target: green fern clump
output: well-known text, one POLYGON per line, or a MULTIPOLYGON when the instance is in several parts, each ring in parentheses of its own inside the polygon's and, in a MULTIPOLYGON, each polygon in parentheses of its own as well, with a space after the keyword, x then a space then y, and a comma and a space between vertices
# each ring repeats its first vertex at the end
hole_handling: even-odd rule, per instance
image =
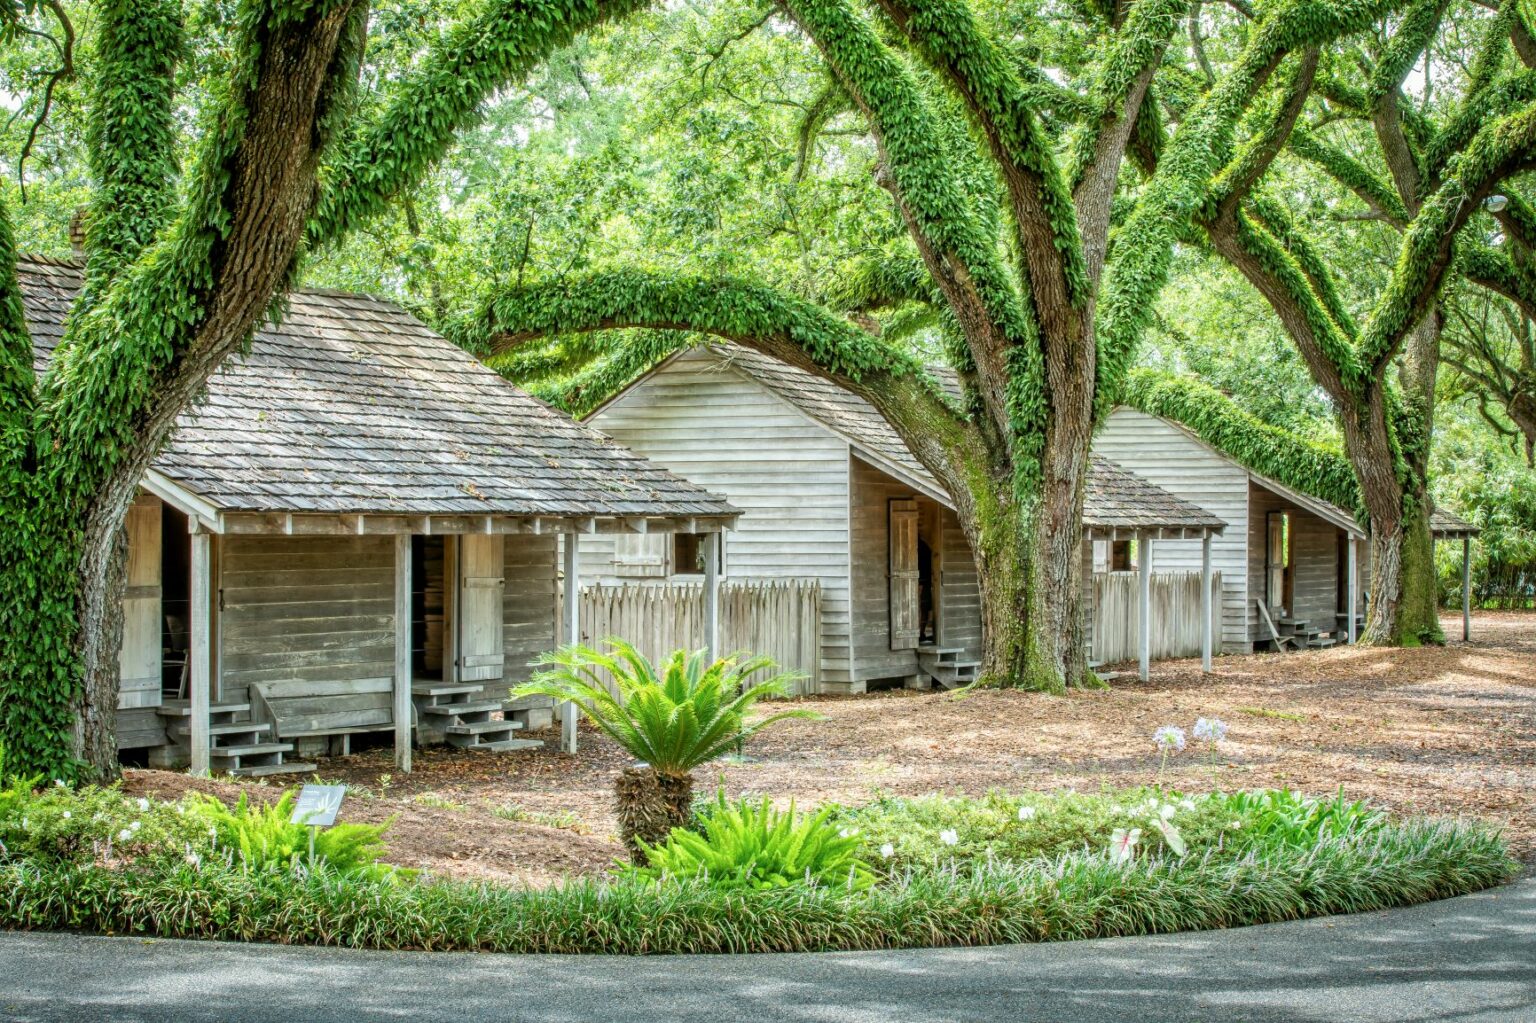
POLYGON ((702 879, 714 886, 763 890, 789 887, 796 884, 863 890, 875 882, 874 872, 857 855, 861 841, 855 833, 832 824, 830 806, 810 817, 796 818, 792 804, 788 812, 777 812, 766 797, 758 805, 744 800, 733 804, 721 793, 709 810, 698 819, 699 831, 675 828, 662 845, 644 847, 649 866, 625 868, 631 875, 658 881, 702 879))
MULTIPOLYGON (((217 848, 232 851, 248 870, 288 869, 297 864, 310 865, 310 828, 290 821, 297 792, 289 790, 276 803, 265 807, 250 805, 244 792, 232 809, 212 796, 194 795, 189 804, 194 815, 204 821, 217 848)), ((314 835, 314 866, 337 873, 388 876, 396 869, 377 863, 386 849, 383 837, 389 826, 351 823, 320 829, 314 835)))
POLYGON ((6 751, 3 743, 0 743, 0 822, 18 812, 33 799, 35 791, 43 779, 41 775, 27 777, 19 776, 8 773, 6 763, 6 751))

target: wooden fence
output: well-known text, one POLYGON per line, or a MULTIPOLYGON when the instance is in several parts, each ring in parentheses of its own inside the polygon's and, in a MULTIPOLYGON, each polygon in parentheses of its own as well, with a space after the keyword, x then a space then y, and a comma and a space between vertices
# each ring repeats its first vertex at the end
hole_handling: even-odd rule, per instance
MULTIPOLYGON (((1152 659, 1199 656, 1202 644, 1201 609, 1201 574, 1197 571, 1154 572, 1151 581, 1151 621, 1150 654, 1152 659)), ((1139 578, 1136 572, 1111 572, 1093 574, 1093 606, 1091 648, 1093 660, 1107 664, 1136 659, 1139 655, 1139 578)), ((1213 646, 1220 648, 1221 575, 1212 571, 1213 646)))
MULTIPOLYGON (((721 652, 727 654, 742 651, 769 656, 784 670, 806 675, 792 690, 794 695, 814 695, 820 684, 821 591, 819 581, 791 579, 787 580, 732 580, 721 582, 719 600, 721 652)), ((652 661, 677 649, 699 649, 704 643, 702 583, 634 583, 584 586, 582 590, 581 624, 582 642, 596 645, 609 636, 624 638, 652 661)))

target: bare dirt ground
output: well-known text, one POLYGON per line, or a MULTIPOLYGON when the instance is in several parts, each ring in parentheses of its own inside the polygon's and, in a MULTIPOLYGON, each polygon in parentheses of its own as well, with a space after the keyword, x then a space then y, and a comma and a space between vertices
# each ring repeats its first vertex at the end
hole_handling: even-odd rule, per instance
MULTIPOLYGON (((1536 614, 1483 612, 1474 619, 1474 641, 1414 651, 1347 648, 1303 653, 1220 658, 1208 677, 1194 660, 1155 664, 1151 681, 1117 680, 1109 690, 1056 697, 994 690, 965 695, 902 692, 806 700, 824 719, 787 722, 748 744, 746 759, 699 771, 701 789, 721 779, 730 794, 768 795, 804 808, 827 801, 864 802, 879 792, 902 794, 1137 785, 1155 781, 1159 768, 1151 733, 1165 723, 1191 730, 1197 716, 1220 717, 1231 727, 1216 767, 1194 746, 1170 762, 1163 783, 1189 792, 1275 786, 1326 794, 1338 788, 1404 813, 1475 816, 1504 827, 1517 856, 1536 862, 1536 614)), ((492 756, 439 748, 418 751, 413 775, 394 775, 388 749, 323 762, 320 775, 356 786, 344 817, 375 822, 394 816, 390 860, 454 876, 545 883, 558 876, 600 872, 618 853, 609 785, 628 757, 607 738, 584 725, 576 757, 558 753, 553 732, 545 749, 492 756)), ((128 771, 129 791, 173 794, 190 785, 232 797, 241 787, 155 771, 128 771)), ((276 786, 243 786, 265 798, 276 798, 276 786)), ((1446 619, 1446 633, 1460 635, 1460 619, 1446 619)))

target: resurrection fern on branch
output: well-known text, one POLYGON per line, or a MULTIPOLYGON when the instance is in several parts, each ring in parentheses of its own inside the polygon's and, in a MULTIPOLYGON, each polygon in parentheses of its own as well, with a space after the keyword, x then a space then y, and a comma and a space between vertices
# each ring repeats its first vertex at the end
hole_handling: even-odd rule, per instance
POLYGON ((693 800, 693 770, 736 749, 745 740, 783 719, 819 717, 804 707, 777 712, 748 723, 747 714, 760 699, 785 695, 789 684, 801 676, 791 672, 770 675, 776 664, 768 657, 708 659, 704 651, 677 650, 656 666, 625 640, 610 637, 608 654, 579 644, 560 649, 538 662, 551 667, 511 691, 514 698, 538 694, 574 703, 605 733, 642 763, 624 770, 615 784, 621 836, 637 863, 641 861, 641 842, 658 843, 671 829, 688 824, 693 800))

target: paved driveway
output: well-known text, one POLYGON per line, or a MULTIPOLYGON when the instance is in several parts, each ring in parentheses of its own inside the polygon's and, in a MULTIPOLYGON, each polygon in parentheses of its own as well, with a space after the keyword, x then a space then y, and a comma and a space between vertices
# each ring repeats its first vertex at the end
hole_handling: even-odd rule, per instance
POLYGON ((312 1023, 406 1020, 668 1023, 931 1023, 935 1021, 1246 1021, 1536 1023, 1536 878, 1495 891, 1399 911, 1190 935, 976 949, 813 955, 624 958, 383 953, 227 944, 0 933, 0 1020, 285 1021, 312 1023))

